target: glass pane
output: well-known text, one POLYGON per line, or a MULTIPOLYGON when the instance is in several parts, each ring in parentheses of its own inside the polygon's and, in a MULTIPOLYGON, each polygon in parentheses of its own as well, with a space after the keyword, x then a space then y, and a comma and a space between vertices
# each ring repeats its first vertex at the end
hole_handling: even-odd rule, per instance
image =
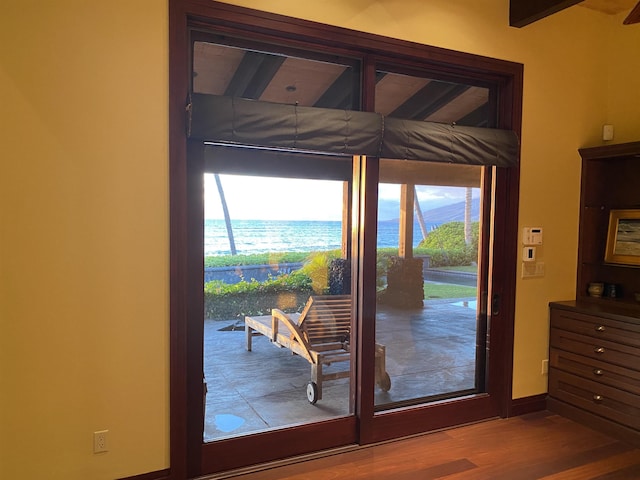
POLYGON ((275 52, 267 46, 264 51, 253 50, 206 42, 195 42, 193 57, 193 92, 231 96, 271 102, 328 108, 359 110, 359 73, 356 62, 336 62, 332 56, 331 61, 318 57, 311 59, 308 52, 298 55, 284 54, 275 52))
POLYGON ((483 167, 432 164, 425 162, 402 162, 383 160, 381 164, 380 181, 379 189, 377 254, 378 276, 377 289, 376 342, 386 349, 386 370, 391 380, 391 388, 386 392, 381 388, 376 389, 375 404, 378 409, 419 403, 464 395, 478 391, 479 376, 476 363, 479 328, 477 298, 478 256, 478 235, 480 223, 481 173, 483 167))
POLYGON ((387 116, 415 120, 445 123, 455 123, 459 125, 483 127, 490 127, 489 89, 483 87, 432 79, 427 77, 418 77, 383 71, 378 71, 375 95, 375 108, 377 112, 387 116))
POLYGON ((329 419, 350 414, 349 354, 351 305, 348 256, 341 245, 349 227, 343 224, 345 185, 344 181, 214 174, 205 174, 205 215, 204 224, 205 268, 204 373, 206 386, 204 442, 223 438, 329 419), (273 309, 281 311, 276 316, 278 328, 274 332, 273 309), (247 336, 245 328, 248 324, 255 335, 247 336))

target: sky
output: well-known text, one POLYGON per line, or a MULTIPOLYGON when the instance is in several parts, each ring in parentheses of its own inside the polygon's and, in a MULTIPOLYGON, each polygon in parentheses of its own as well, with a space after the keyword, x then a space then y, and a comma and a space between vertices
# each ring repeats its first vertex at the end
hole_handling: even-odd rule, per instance
MULTIPOLYGON (((220 175, 222 185, 231 219, 243 220, 269 219, 274 220, 299 220, 340 221, 342 217, 342 203, 343 187, 342 182, 336 181, 226 175, 220 175)), ((422 211, 463 201, 465 197, 465 189, 461 187, 416 186, 422 211)), ((205 174, 205 219, 220 219, 224 218, 220 199, 213 174, 205 174)), ((400 194, 400 185, 379 184, 379 201, 398 201, 400 194)), ((479 196, 479 189, 474 189, 474 197, 479 196)))

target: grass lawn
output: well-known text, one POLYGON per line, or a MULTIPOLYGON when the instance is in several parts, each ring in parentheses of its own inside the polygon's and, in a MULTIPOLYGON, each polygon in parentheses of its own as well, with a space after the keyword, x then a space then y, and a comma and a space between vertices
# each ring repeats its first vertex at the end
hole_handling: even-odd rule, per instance
POLYGON ((478 267, 473 265, 469 265, 467 266, 450 266, 434 267, 438 270, 458 271, 462 272, 477 273, 478 267))
POLYGON ((476 287, 465 286, 452 284, 431 282, 424 282, 424 299, 431 299, 462 298, 472 297, 476 297, 476 287))

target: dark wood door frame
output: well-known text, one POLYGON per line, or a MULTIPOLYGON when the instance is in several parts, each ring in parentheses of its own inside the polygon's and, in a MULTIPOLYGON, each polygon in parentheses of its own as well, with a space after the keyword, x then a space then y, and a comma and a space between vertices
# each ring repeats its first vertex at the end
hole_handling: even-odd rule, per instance
MULTIPOLYGON (((169 0, 169 78, 170 82, 169 117, 170 258, 170 475, 175 480, 194 477, 200 464, 199 453, 189 448, 199 427, 188 413, 203 385, 197 374, 187 372, 202 366, 189 365, 189 351, 199 347, 187 320, 192 313, 189 279, 195 266, 190 264, 187 231, 194 221, 188 210, 189 183, 185 107, 190 85, 190 47, 189 32, 191 27, 213 28, 222 33, 242 35, 261 40, 277 38, 292 46, 339 51, 343 54, 356 51, 365 61, 365 68, 373 69, 372 57, 377 61, 426 67, 445 77, 471 77, 495 82, 498 86, 498 128, 508 128, 520 134, 523 74, 523 65, 394 39, 204 0, 169 0)), ((490 316, 492 324, 500 323, 501 327, 491 339, 492 355, 500 359, 491 373, 492 391, 498 392, 486 405, 487 410, 497 411, 504 417, 511 415, 511 394, 515 276, 517 261, 517 205, 519 182, 518 168, 498 169, 494 171, 497 188, 497 201, 494 216, 504 223, 503 234, 492 240, 503 255, 493 259, 493 295, 499 295, 501 306, 490 316)), ((395 432, 410 431, 418 417, 391 413, 381 416, 377 428, 387 423, 395 432)), ((372 108, 370 99, 375 87, 373 83, 363 85, 363 106, 372 108)), ((422 431, 440 427, 438 420, 421 426, 422 431)), ((364 272, 372 265, 361 265, 364 272)), ((360 310, 366 309, 365 303, 360 303, 360 310)), ((477 416, 470 414, 469 421, 477 416)), ((368 416, 372 412, 360 412, 368 416)), ((372 434, 370 441, 377 440, 372 434)))

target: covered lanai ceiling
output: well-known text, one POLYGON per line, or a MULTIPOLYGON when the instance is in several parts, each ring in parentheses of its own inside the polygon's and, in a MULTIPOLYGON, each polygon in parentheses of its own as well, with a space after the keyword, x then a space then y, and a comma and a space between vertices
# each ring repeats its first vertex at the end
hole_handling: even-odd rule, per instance
MULTIPOLYGON (((333 62, 264 52, 205 42, 196 42, 194 46, 193 81, 193 92, 229 96, 270 102, 327 108, 359 110, 355 86, 358 82, 359 74, 356 64, 338 60, 333 62)), ((381 70, 377 74, 375 111, 384 115, 406 119, 456 124, 466 126, 489 127, 489 87, 443 81, 431 78, 406 75, 381 70)))

